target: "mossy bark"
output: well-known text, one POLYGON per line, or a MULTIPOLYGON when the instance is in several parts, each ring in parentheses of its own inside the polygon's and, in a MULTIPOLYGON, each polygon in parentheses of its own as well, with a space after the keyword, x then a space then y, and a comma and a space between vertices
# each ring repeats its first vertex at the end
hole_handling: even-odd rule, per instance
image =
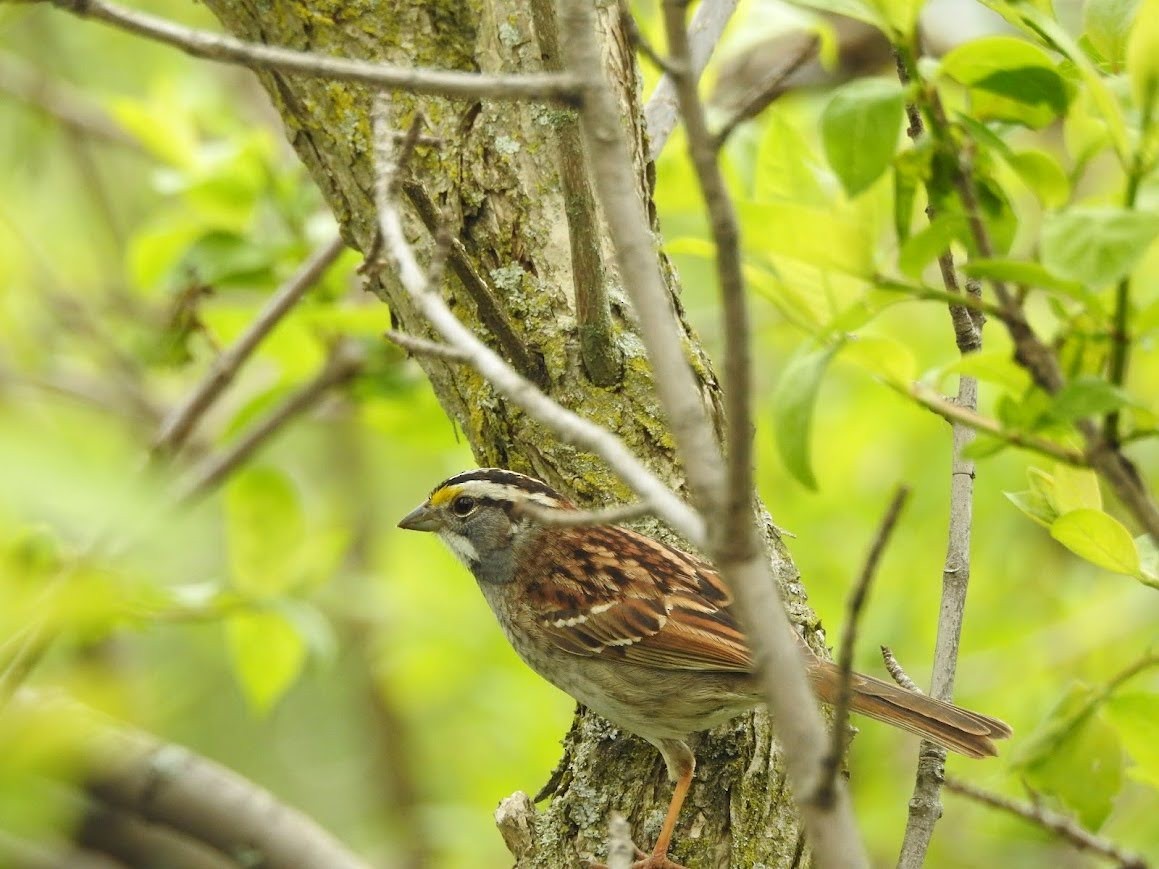
MULTIPOLYGON (((602 236, 616 356, 622 361, 618 383, 597 387, 585 372, 575 311, 565 197, 561 191, 559 129, 575 122, 572 113, 560 107, 490 101, 473 103, 398 94, 391 98, 390 117, 401 132, 420 112, 437 145, 421 145, 407 170, 409 234, 420 250, 430 251, 431 235, 414 203, 436 213, 461 243, 461 260, 448 269, 442 292, 460 318, 496 350, 565 405, 611 429, 677 488, 683 481, 652 385, 652 374, 602 236)), ((246 40, 405 65, 497 72, 540 71, 544 66, 530 5, 522 0, 346 0, 205 0, 229 31, 246 40)), ((792 866, 801 860, 800 830, 787 792, 782 760, 765 713, 740 717, 699 740, 697 776, 675 837, 674 858, 691 866, 792 866)), ((532 818, 527 846, 515 855, 518 866, 564 867, 604 854, 609 813, 624 813, 641 845, 655 839, 671 791, 660 756, 649 744, 617 731, 594 715, 580 713, 565 741, 566 752, 552 797, 532 818)), ((360 86, 263 72, 260 77, 284 121, 287 135, 332 208, 348 242, 364 252, 372 249, 376 233, 369 112, 372 94, 360 86)), ((559 442, 467 368, 421 358, 440 401, 464 432, 480 464, 506 466, 545 478, 590 507, 629 497, 625 488, 596 457, 559 442)), ((635 144, 642 196, 648 193, 635 60, 611 5, 604 13, 605 58, 635 144)), ((816 626, 788 555, 769 531, 770 549, 794 617, 815 640, 816 626)), ((401 287, 385 272, 376 289, 402 330, 424 336, 430 332, 401 287)), ((718 384, 694 334, 685 326, 687 352, 711 414, 720 422, 718 384)), ((677 287, 672 279, 673 311, 683 322, 677 287)))

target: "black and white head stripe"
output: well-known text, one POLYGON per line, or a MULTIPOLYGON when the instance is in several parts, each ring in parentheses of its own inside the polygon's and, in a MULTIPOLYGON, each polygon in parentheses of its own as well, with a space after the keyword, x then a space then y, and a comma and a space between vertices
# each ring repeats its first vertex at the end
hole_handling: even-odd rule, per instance
POLYGON ((571 506, 566 499, 545 483, 529 476, 499 468, 483 468, 457 474, 435 487, 428 499, 431 506, 439 506, 460 495, 468 495, 479 500, 506 503, 530 502, 551 508, 571 506))

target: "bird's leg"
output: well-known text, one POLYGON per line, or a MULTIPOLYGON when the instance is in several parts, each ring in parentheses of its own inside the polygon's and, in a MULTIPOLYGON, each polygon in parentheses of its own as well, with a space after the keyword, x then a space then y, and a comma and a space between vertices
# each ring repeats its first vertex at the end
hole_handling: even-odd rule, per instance
POLYGON ((683 869, 678 865, 669 860, 667 854, 678 818, 691 784, 695 769, 695 758, 688 746, 682 742, 666 740, 658 745, 666 763, 670 776, 675 779, 675 785, 668 809, 659 835, 652 853, 649 857, 632 864, 632 869, 683 869))

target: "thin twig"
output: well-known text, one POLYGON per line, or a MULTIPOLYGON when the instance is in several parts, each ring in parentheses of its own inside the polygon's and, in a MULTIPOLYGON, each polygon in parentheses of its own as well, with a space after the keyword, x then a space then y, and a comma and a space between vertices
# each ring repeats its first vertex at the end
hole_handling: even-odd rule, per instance
POLYGON ((1148 869, 1149 863, 1140 855, 1127 851, 1108 839, 1099 836, 1085 829, 1073 818, 1032 803, 1023 803, 983 789, 959 779, 947 776, 943 783, 946 790, 966 797, 981 804, 1007 812, 1058 836, 1082 852, 1090 852, 1117 862, 1121 869, 1148 869))
POLYGON ((578 98, 579 84, 569 75, 551 73, 512 75, 502 75, 404 67, 325 55, 242 41, 231 36, 185 27, 164 19, 101 0, 42 0, 81 17, 95 19, 118 28, 174 47, 192 56, 257 69, 274 69, 282 72, 359 83, 382 89, 468 100, 489 99, 516 101, 549 100, 574 105, 578 98))
POLYGON ((962 424, 974 431, 992 436, 1014 446, 1030 450, 1075 467, 1090 467, 1090 462, 1087 456, 1079 450, 1071 449, 1035 435, 1004 428, 999 421, 986 417, 967 407, 944 397, 919 383, 914 383, 908 389, 898 388, 900 393, 909 397, 952 424, 962 424))
POLYGON ((413 354, 431 356, 461 363, 470 363, 470 357, 465 351, 442 343, 432 341, 395 330, 391 330, 383 334, 387 339, 413 354))
POLYGON ((872 580, 910 491, 907 486, 899 486, 888 507, 874 538, 859 576, 847 600, 846 617, 841 640, 838 664, 839 678, 831 730, 831 740, 828 753, 823 757, 819 783, 813 799, 825 807, 832 803, 837 775, 846 750, 849 708, 851 700, 851 681, 858 626, 872 580))
POLYGON ((139 140, 126 130, 94 100, 85 93, 60 80, 53 79, 32 66, 10 54, 0 55, 0 91, 18 99, 52 118, 61 125, 88 138, 105 142, 142 153, 144 149, 139 140))
POLYGON ((333 388, 349 381, 361 370, 363 362, 362 356, 353 345, 341 340, 331 352, 324 366, 315 379, 290 396, 247 430, 224 452, 211 456, 191 472, 174 496, 175 503, 186 506, 199 499, 221 483, 290 422, 311 408, 333 388))
MULTIPOLYGON (((738 0, 703 0, 697 6, 687 30, 693 78, 698 80, 738 5, 738 0)), ((657 160, 679 119, 674 83, 669 75, 665 75, 656 86, 644 109, 645 122, 648 138, 650 160, 657 160)), ((667 64, 660 63, 661 68, 666 68, 667 64)))
POLYGON ((899 686, 912 692, 920 694, 924 693, 918 685, 907 674, 889 646, 881 645, 880 649, 884 664, 890 675, 899 686))
MULTIPOLYGON (((959 375, 957 396, 952 403, 937 395, 926 395, 937 406, 925 405, 942 414, 951 424, 952 456, 947 546, 942 578, 931 687, 933 697, 948 701, 952 696, 971 569, 972 519, 975 461, 964 453, 975 437, 978 402, 978 380, 973 375, 959 375)), ((898 869, 919 869, 924 864, 936 823, 942 815, 940 796, 946 750, 924 739, 920 745, 913 792, 908 804, 907 820, 899 857, 898 869)), ((937 258, 946 292, 951 295, 948 306, 958 352, 964 359, 982 348, 984 313, 966 303, 981 301, 980 285, 969 281, 963 294, 951 250, 947 247, 937 258)), ((910 84, 910 71, 916 51, 898 46, 895 50, 897 74, 903 86, 910 84)), ((916 104, 906 104, 910 137, 917 143, 924 133, 922 113, 916 104)), ((935 117, 934 135, 940 143, 946 130, 935 117)), ((1000 317, 1009 326, 1010 307, 999 305, 1000 317)), ((931 205, 926 212, 931 222, 937 215, 931 205)), ((899 664, 896 673, 905 676, 899 664)), ((929 99, 938 99, 935 92, 929 99)))
POLYGON ((517 515, 525 515, 534 520, 537 524, 556 527, 581 527, 617 524, 656 513, 654 506, 643 501, 589 511, 565 510, 547 508, 531 503, 517 504, 513 511, 517 515))
POLYGON ((815 57, 819 46, 819 38, 814 36, 801 41, 795 53, 789 57, 785 63, 760 81, 757 87, 751 90, 739 107, 719 128, 713 138, 714 147, 718 150, 723 148, 728 139, 741 124, 753 118, 765 109, 783 93, 785 83, 805 64, 815 57))
MULTIPOLYGON (((609 431, 562 407, 516 371, 485 345, 458 320, 440 296, 434 292, 403 232, 396 204, 388 199, 379 203, 379 222, 385 251, 394 261, 402 286, 411 296, 430 324, 450 346, 460 349, 470 364, 498 391, 524 410, 531 417, 552 429, 565 441, 599 455, 642 499, 655 506, 657 515, 696 546, 705 545, 704 520, 635 457, 622 441, 609 431)), ((376 171, 381 175, 383 166, 391 163, 383 102, 380 96, 372 115, 376 148, 376 171)), ((377 189, 389 188, 389 179, 378 179, 377 189)))
POLYGON ((291 278, 278 288, 237 341, 219 355, 208 374, 195 388, 186 399, 165 418, 151 448, 151 454, 154 458, 175 453, 181 449, 200 420, 234 379, 240 369, 275 327, 336 260, 344 248, 341 237, 337 236, 318 247, 291 278))
POLYGON ((740 231, 733 203, 725 185, 696 84, 685 25, 686 4, 680 0, 665 0, 663 7, 667 37, 674 68, 671 75, 687 136, 688 147, 709 220, 716 251, 715 262, 723 313, 722 333, 725 337, 724 386, 726 480, 721 505, 724 511, 720 525, 726 532, 722 544, 728 559, 746 561, 759 547, 753 515, 753 451, 751 333, 740 250, 740 231))
MULTIPOLYGON (((874 288, 882 291, 901 293, 918 300, 939 301, 948 304, 953 309, 958 307, 967 309, 971 313, 984 314, 1002 322, 1006 315, 1005 311, 992 303, 968 293, 964 294, 958 288, 951 255, 945 253, 939 256, 939 265, 942 269, 943 279, 948 274, 952 276, 953 289, 940 290, 933 287, 907 283, 897 279, 879 275, 874 277, 874 288)), ((958 320, 954 319, 955 333, 959 335, 958 320)), ((946 281, 948 286, 952 281, 946 281)))

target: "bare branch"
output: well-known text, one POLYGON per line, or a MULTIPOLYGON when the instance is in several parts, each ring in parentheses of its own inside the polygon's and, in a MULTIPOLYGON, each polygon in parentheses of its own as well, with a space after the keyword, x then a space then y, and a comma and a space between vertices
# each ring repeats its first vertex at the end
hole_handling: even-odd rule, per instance
POLYGON ((29 64, 10 54, 0 55, 0 91, 17 99, 52 118, 65 128, 88 138, 105 142, 139 152, 143 151, 140 141, 121 126, 91 97, 63 81, 51 78, 29 64))
MULTIPOLYGON (((581 121, 599 195, 615 247, 621 278, 631 297, 641 325, 641 334, 656 372, 656 390, 667 414, 696 504, 708 515, 717 517, 723 494, 723 460, 686 359, 670 300, 664 284, 612 94, 604 80, 594 13, 587 0, 562 0, 561 29, 570 35, 564 46, 569 67, 586 86, 581 121)), ((818 866, 862 867, 867 865, 845 789, 840 785, 834 811, 825 811, 799 796, 810 794, 824 748, 825 732, 816 702, 806 680, 797 639, 771 577, 768 560, 761 551, 744 560, 710 546, 709 553, 737 595, 740 613, 750 641, 763 694, 777 723, 778 734, 784 744, 787 767, 818 866)), ((753 526, 751 511, 744 522, 753 526)))
POLYGON ((823 758, 821 776, 814 798, 820 805, 832 804, 837 775, 846 750, 849 707, 851 700, 851 680, 858 625, 871 582, 909 493, 908 487, 900 486, 894 494, 871 545, 861 572, 848 598, 846 618, 840 645, 839 678, 831 730, 831 741, 829 751, 823 758))
POLYGON ((740 251, 740 232, 734 208, 717 161, 717 155, 697 91, 689 45, 684 26, 686 4, 677 0, 665 0, 664 11, 667 37, 674 64, 671 75, 687 134, 688 147, 710 222, 710 228, 716 249, 715 263, 723 310, 722 333, 725 337, 724 381, 726 481, 720 525, 726 532, 719 545, 735 560, 749 559, 759 548, 753 515, 753 426, 751 404, 752 379, 750 325, 740 251))
MULTIPOLYGON (((387 197, 378 203, 380 211, 380 228, 386 253, 394 260, 401 283, 414 300, 432 327, 454 348, 497 390, 519 406, 533 418, 555 431, 563 440, 601 456, 642 499, 655 506, 656 514, 696 546, 703 546, 705 541, 704 525, 699 515, 670 491, 663 481, 644 466, 614 434, 566 409, 548 397, 529 380, 519 374, 466 328, 453 314, 439 295, 433 291, 405 236, 395 203, 387 197)), ((389 140, 383 119, 384 113, 376 108, 374 119, 378 179, 377 188, 381 191, 389 189, 389 178, 382 177, 384 167, 390 165, 389 140)))
POLYGON ((292 277, 274 292, 254 320, 236 342, 218 356, 208 374, 182 403, 167 415, 151 448, 152 457, 175 453, 181 449, 200 420, 230 384, 240 369, 275 327, 336 260, 344 248, 341 238, 336 236, 315 250, 292 277))
POLYGON ((1090 852, 1118 863, 1121 869, 1148 869, 1150 864, 1140 855, 1126 851, 1116 844, 1085 829, 1073 818, 1031 803, 1022 803, 975 786, 959 779, 947 776, 943 783, 946 790, 966 797, 981 804, 1007 812, 1058 836, 1081 851, 1090 852))
POLYGON ((895 387, 900 393, 909 397, 954 425, 963 425, 974 431, 993 436, 1014 446, 1030 450, 1075 467, 1090 467, 1090 460, 1080 451, 1068 448, 1032 434, 1006 429, 999 421, 983 416, 968 406, 960 403, 961 399, 949 400, 922 384, 914 383, 908 389, 895 387))
POLYGON ((907 674, 889 646, 883 645, 880 648, 884 664, 891 677, 901 687, 918 694, 924 693, 920 688, 907 674))
POLYGON ((237 864, 231 855, 227 855, 172 828, 94 801, 85 812, 80 826, 75 835, 78 844, 93 851, 111 856, 129 866, 163 866, 175 869, 236 869, 237 864))
POLYGON ((462 363, 470 363, 470 356, 461 349, 393 330, 384 333, 384 337, 413 354, 438 357, 450 361, 462 363))
POLYGON ((656 513, 654 506, 643 501, 629 504, 617 505, 599 510, 583 511, 552 509, 539 506, 532 503, 516 504, 514 512, 532 518, 536 523, 547 526, 564 527, 580 527, 617 524, 656 513))
MULTIPOLYGON (((22 711, 74 720, 81 741, 77 747, 88 770, 87 786, 91 794, 108 805, 170 828, 226 854, 253 853, 255 862, 272 869, 369 869, 367 865, 305 815, 277 801, 270 793, 235 773, 176 744, 162 742, 149 735, 120 724, 74 702, 58 697, 47 697, 24 691, 18 699, 22 711)), ((58 774, 70 774, 71 767, 57 769, 58 774)))
POLYGON ((38 0, 47 2, 81 17, 92 18, 126 31, 172 46, 192 56, 257 69, 274 69, 282 72, 359 83, 377 88, 461 99, 546 100, 575 104, 580 89, 578 83, 565 74, 544 73, 514 76, 399 67, 242 41, 226 35, 185 27, 155 16, 122 7, 106 0, 38 0))
POLYGON ((290 422, 311 408, 332 389, 352 379, 361 369, 363 363, 362 354, 351 344, 341 341, 334 347, 321 371, 314 379, 289 397, 246 431, 225 452, 210 457, 192 472, 177 489, 174 498, 175 503, 183 505, 190 504, 206 494, 221 483, 290 422))
MULTIPOLYGON (((738 4, 738 0, 704 0, 697 7, 687 31, 692 78, 697 80, 707 64, 738 4)), ((674 83, 672 77, 666 74, 657 85, 646 105, 644 111, 649 143, 649 160, 657 160, 679 119, 674 83)))
POLYGON ((641 335, 656 373, 655 386, 677 444, 694 504, 709 512, 717 508, 723 484, 721 453, 705 411, 701 393, 686 359, 671 299, 663 281, 650 227, 620 124, 618 106, 604 78, 593 10, 575 0, 561 2, 561 30, 570 35, 563 45, 567 66, 585 86, 581 123, 597 191, 614 244, 621 283, 629 293, 639 320, 641 335))
POLYGON ((757 115, 784 93, 785 83, 795 75, 799 69, 816 56, 820 38, 814 35, 797 41, 795 52, 783 61, 772 75, 765 77, 756 88, 746 95, 734 114, 724 122, 714 136, 713 143, 717 150, 721 149, 738 126, 757 115))

